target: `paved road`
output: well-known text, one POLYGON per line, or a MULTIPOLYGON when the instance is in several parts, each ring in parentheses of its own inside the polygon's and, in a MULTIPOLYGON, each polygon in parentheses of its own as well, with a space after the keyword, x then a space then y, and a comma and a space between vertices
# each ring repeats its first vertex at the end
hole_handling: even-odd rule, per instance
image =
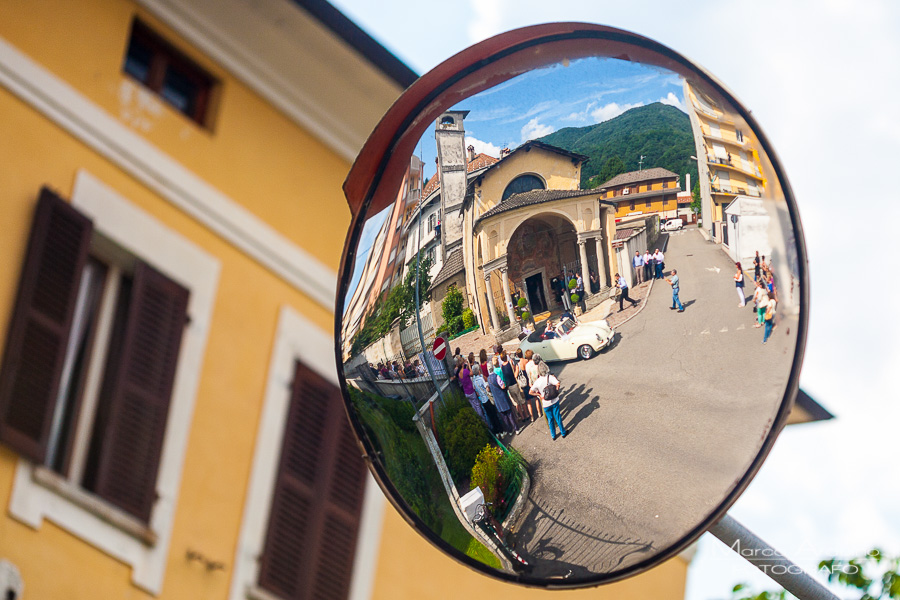
POLYGON ((753 306, 739 308, 733 281, 733 264, 720 247, 705 241, 694 227, 670 234, 666 262, 667 272, 676 267, 681 278, 681 299, 687 309, 682 314, 671 310, 671 287, 663 280, 657 281, 642 313, 619 328, 616 345, 593 359, 552 365, 564 387, 561 412, 570 435, 551 442, 545 420, 528 426, 513 442, 534 467, 533 488, 515 540, 518 548, 536 564, 536 575, 563 577, 614 571, 644 559, 678 540, 714 509, 752 461, 777 410, 790 369, 795 342, 796 320, 784 317, 767 345, 761 345, 762 329, 753 328, 753 306))

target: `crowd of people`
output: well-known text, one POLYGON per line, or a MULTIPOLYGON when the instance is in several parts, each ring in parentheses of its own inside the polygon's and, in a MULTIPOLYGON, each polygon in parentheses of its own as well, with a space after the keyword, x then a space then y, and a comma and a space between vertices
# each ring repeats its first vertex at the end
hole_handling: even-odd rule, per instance
POLYGON ((399 361, 382 362, 375 366, 370 363, 368 367, 374 379, 387 380, 414 379, 419 377, 423 377, 427 375, 425 367, 417 359, 412 361, 407 360, 401 364, 399 361))
POLYGON ((658 247, 652 254, 647 249, 642 255, 639 251, 635 251, 635 255, 632 259, 632 263, 635 273, 635 283, 640 284, 655 279, 663 279, 664 263, 665 255, 658 247))
POLYGON ((510 356, 502 346, 497 345, 493 350, 493 356, 489 358, 485 349, 481 349, 477 360, 473 352, 466 357, 456 354, 454 376, 473 409, 496 436, 519 434, 524 427, 542 416, 546 416, 552 439, 568 435, 560 418, 558 405, 560 384, 540 355, 528 350, 523 353, 519 348, 510 356))
MULTIPOLYGON (((766 344, 776 326, 775 314, 778 300, 774 272, 770 258, 769 262, 757 251, 754 258, 754 283, 755 287, 752 297, 755 306, 754 319, 756 328, 764 328, 763 344, 766 344)), ((735 276, 735 282, 740 300, 739 306, 743 307, 746 303, 743 288, 744 276, 741 264, 739 261, 736 265, 737 272, 735 276)))

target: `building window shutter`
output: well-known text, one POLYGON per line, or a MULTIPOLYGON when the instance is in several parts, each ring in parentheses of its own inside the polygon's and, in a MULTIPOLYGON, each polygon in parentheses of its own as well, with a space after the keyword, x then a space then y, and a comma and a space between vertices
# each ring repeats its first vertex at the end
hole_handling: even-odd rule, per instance
POLYGON ((287 600, 296 600, 309 598, 344 599, 348 595, 365 485, 365 468, 357 445, 345 416, 340 392, 315 372, 298 362, 296 367, 292 393, 260 570, 260 586, 287 600))
POLYGON ((119 348, 117 355, 109 363, 98 411, 85 485, 100 497, 147 522, 156 498, 155 486, 182 335, 187 321, 188 290, 142 262, 137 262, 120 344, 114 343, 110 349, 119 348))
POLYGON ((47 442, 77 298, 81 274, 87 259, 93 223, 52 191, 45 188, 40 193, 22 272, 15 306, 10 323, 0 376, 0 440, 25 457, 40 464, 45 460, 47 442))

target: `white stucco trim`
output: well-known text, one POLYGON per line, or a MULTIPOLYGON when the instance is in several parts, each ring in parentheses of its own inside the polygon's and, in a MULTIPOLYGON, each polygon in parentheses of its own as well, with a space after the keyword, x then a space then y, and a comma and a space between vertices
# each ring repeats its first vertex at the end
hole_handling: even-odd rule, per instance
MULTIPOLYGON (((270 364, 262 410, 234 564, 229 596, 229 600, 245 600, 249 597, 260 596, 255 591, 259 575, 259 560, 263 552, 266 532, 289 405, 296 359, 301 361, 332 383, 338 385, 334 356, 334 341, 332 336, 323 331, 289 306, 284 306, 281 310, 270 364)), ((366 489, 351 583, 350 599, 363 600, 371 598, 385 506, 385 498, 371 475, 367 475, 366 489)))
POLYGON ((241 205, 187 169, 174 159, 127 127, 71 86, 0 37, 0 85, 99 154, 106 158, 165 199, 188 214, 329 311, 333 310, 337 278, 336 273, 241 205))
MULTIPOLYGON (((162 589, 188 438, 212 315, 220 270, 220 262, 183 236, 167 227, 85 171, 77 175, 71 203, 94 221, 95 230, 190 290, 188 310, 191 320, 184 333, 180 350, 157 480, 157 499, 150 514, 149 529, 156 542, 149 543, 135 536, 133 531, 116 525, 63 489, 40 484, 30 461, 18 459, 9 510, 13 517, 37 529, 47 519, 119 560, 132 566, 132 583, 158 596, 162 589)), ((110 504, 105 511, 121 512, 110 504)))

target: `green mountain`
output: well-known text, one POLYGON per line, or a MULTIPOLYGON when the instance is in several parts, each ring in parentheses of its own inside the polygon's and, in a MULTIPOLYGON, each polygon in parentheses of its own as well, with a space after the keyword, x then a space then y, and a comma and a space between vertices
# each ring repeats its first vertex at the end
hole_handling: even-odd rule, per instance
POLYGON ((698 181, 697 164, 689 157, 696 153, 689 117, 677 108, 659 102, 631 109, 608 121, 585 127, 562 129, 543 137, 539 141, 589 156, 589 160, 582 168, 581 186, 585 189, 594 188, 620 173, 638 170, 640 155, 644 156, 642 168, 662 167, 680 175, 682 190, 685 186, 684 175, 690 172, 692 185, 698 181))

